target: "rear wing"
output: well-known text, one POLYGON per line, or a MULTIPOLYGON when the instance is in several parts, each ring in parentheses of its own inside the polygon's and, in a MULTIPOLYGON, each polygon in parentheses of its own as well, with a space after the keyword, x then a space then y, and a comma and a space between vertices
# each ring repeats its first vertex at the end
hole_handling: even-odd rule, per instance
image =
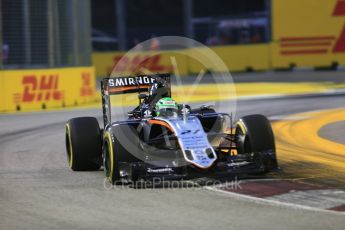
POLYGON ((169 94, 171 94, 170 74, 154 74, 150 75, 144 75, 121 77, 107 78, 101 79, 101 85, 102 103, 103 113, 104 127, 111 122, 111 111, 110 96, 113 95, 126 94, 131 93, 135 93, 148 92, 151 85, 157 82, 164 82, 165 87, 169 90, 169 94))

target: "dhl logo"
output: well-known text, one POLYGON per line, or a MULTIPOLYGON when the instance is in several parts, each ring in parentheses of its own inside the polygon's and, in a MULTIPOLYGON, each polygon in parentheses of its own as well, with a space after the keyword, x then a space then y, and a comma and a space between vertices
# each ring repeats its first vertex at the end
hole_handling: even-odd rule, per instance
POLYGON ((41 76, 31 75, 27 75, 22 78, 23 92, 22 94, 14 94, 14 103, 25 102, 30 102, 51 101, 57 101, 63 99, 63 92, 58 89, 59 77, 58 75, 45 75, 41 76))
POLYGON ((136 54, 138 55, 130 56, 126 56, 122 55, 116 56, 113 59, 113 65, 107 69, 108 74, 115 73, 122 73, 127 72, 134 73, 147 72, 147 71, 155 73, 162 72, 171 72, 173 68, 172 67, 171 65, 165 65, 161 64, 162 58, 162 54, 150 55, 136 54))
POLYGON ((84 72, 81 74, 82 82, 82 86, 80 90, 80 95, 81 97, 88 96, 92 96, 94 94, 94 90, 92 86, 92 80, 91 76, 89 72, 84 72))
MULTIPOLYGON (((294 55, 315 54, 325 54, 331 51, 331 52, 336 53, 340 53, 345 52, 345 24, 342 30, 338 39, 334 36, 302 37, 286 37, 280 39, 281 55, 294 55)), ((332 14, 333 17, 345 16, 345 0, 338 0, 332 14)))

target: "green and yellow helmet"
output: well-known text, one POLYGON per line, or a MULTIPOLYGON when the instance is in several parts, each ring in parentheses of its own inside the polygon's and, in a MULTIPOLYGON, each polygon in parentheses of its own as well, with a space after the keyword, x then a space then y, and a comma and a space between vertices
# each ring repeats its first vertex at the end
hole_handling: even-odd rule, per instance
POLYGON ((170 97, 166 97, 161 99, 157 102, 155 108, 157 117, 158 116, 173 116, 177 115, 178 110, 178 106, 176 102, 171 98, 170 97))

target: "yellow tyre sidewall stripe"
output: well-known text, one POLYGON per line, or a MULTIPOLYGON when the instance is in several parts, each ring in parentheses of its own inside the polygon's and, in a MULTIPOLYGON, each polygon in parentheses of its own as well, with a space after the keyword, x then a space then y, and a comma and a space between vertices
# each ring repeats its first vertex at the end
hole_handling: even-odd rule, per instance
POLYGON ((239 126, 242 131, 243 135, 246 135, 247 132, 246 127, 243 122, 242 120, 239 120, 236 124, 239 126))
POLYGON ((72 142, 70 128, 69 124, 66 124, 66 131, 68 135, 69 141, 70 156, 69 159, 68 164, 71 169, 72 169, 73 163, 73 151, 72 142))
POLYGON ((106 132, 105 136, 108 141, 108 147, 110 163, 110 170, 109 177, 107 177, 110 182, 112 182, 113 178, 114 164, 114 159, 113 148, 113 144, 112 139, 109 132, 106 132))

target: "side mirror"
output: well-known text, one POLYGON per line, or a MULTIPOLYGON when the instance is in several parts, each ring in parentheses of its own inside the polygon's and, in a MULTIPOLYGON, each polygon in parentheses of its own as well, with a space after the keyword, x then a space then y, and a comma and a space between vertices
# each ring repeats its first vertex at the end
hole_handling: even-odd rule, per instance
POLYGON ((188 105, 182 104, 178 104, 178 110, 181 111, 182 114, 187 114, 191 112, 191 107, 188 105))
POLYGON ((189 110, 191 110, 191 109, 190 105, 182 104, 177 104, 179 110, 183 110, 181 109, 185 108, 189 110))
POLYGON ((202 110, 214 110, 214 105, 203 105, 199 108, 202 110))

